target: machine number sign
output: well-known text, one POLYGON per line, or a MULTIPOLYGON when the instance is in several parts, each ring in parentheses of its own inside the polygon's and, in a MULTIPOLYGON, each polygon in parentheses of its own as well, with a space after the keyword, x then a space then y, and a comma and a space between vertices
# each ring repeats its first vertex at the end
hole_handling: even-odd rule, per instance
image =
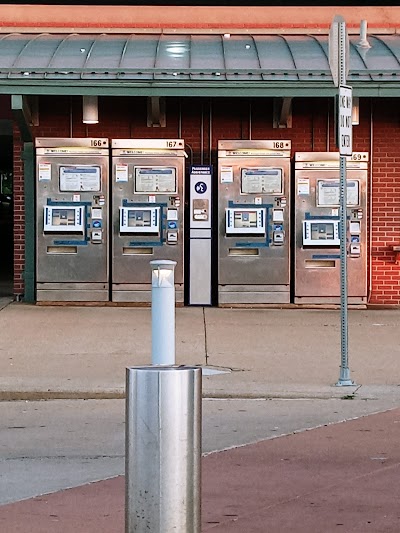
POLYGON ((194 188, 195 188, 196 193, 200 194, 204 194, 207 190, 207 186, 205 182, 201 181, 200 181, 196 183, 194 188))
POLYGON ((90 144, 93 147, 98 147, 105 146, 107 144, 104 140, 100 139, 91 139, 90 144))
POLYGON ((352 88, 348 86, 342 85, 339 88, 338 113, 338 145, 341 156, 352 156, 352 88))

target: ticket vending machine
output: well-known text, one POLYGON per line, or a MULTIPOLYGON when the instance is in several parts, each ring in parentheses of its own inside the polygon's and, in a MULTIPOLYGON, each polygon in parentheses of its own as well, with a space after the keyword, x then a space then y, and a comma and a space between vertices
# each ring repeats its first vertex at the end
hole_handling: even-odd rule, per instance
POLYGON ((176 301, 180 303, 184 302, 184 267, 184 238, 183 233, 184 215, 184 180, 185 160, 184 141, 180 139, 118 139, 112 141, 112 182, 113 202, 112 207, 113 225, 112 248, 112 301, 123 302, 151 303, 151 278, 150 261, 160 259, 176 261, 175 275, 176 301))
POLYGON ((220 306, 235 304, 255 304, 288 303, 290 299, 290 161, 291 141, 241 141, 218 141, 219 237, 218 297, 220 306))
MULTIPOLYGON (((294 283, 295 303, 314 304, 340 304, 340 248, 339 225, 340 182, 339 153, 333 152, 325 153, 295 153, 295 278, 294 283)), ((348 304, 364 304, 367 299, 367 197, 368 153, 354 153, 346 162, 347 174, 347 259, 348 304)))
POLYGON ((37 138, 35 142, 36 150, 36 196, 37 244, 36 275, 37 301, 105 301, 109 299, 108 254, 108 195, 109 143, 108 139, 74 138, 37 138))

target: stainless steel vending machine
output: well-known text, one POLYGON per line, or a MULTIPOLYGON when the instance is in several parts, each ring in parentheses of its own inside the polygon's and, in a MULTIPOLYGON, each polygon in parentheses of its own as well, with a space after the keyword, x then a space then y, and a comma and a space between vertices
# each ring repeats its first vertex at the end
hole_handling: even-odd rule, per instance
POLYGON ((113 223, 112 256, 112 300, 116 302, 126 302, 147 303, 151 302, 151 272, 149 263, 151 260, 164 259, 176 261, 175 275, 176 301, 180 303, 184 302, 184 264, 184 240, 183 236, 184 222, 184 186, 185 160, 184 141, 180 139, 118 139, 112 141, 112 158, 113 176, 112 183, 113 205, 112 209, 113 223))
MULTIPOLYGON (((333 152, 321 153, 295 153, 295 236, 295 303, 314 304, 332 303, 336 304, 340 303, 340 249, 339 226, 340 182, 339 153, 333 152)), ((348 304, 365 304, 367 297, 367 201, 368 153, 354 153, 346 162, 347 174, 347 260, 348 304)))
POLYGON ((219 237, 219 258, 218 291, 219 305, 285 303, 290 302, 290 159, 291 141, 257 141, 242 140, 238 141, 218 141, 219 237))
POLYGON ((38 301, 105 301, 109 300, 108 251, 108 197, 109 143, 108 139, 76 138, 37 138, 35 142, 36 148, 36 200, 37 236, 36 285, 38 301))

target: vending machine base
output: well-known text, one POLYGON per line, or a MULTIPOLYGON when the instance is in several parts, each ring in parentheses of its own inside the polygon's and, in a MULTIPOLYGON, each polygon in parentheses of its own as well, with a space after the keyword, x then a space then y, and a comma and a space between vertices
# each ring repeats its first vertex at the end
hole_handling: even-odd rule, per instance
MULTIPOLYGON (((308 306, 313 304, 318 305, 341 305, 340 297, 336 296, 328 297, 323 297, 305 296, 303 297, 294 297, 294 303, 300 305, 308 305, 308 306)), ((358 306, 366 307, 367 301, 367 297, 348 297, 348 306, 358 306)))
POLYGON ((36 300, 39 302, 107 302, 109 299, 109 293, 108 284, 102 283, 37 283, 37 295, 36 300))
MULTIPOLYGON (((147 304, 150 305, 152 296, 151 293, 151 284, 138 284, 134 285, 130 284, 112 284, 112 301, 122 303, 135 303, 139 305, 147 304)), ((184 293, 183 284, 175 284, 175 300, 177 304, 183 304, 184 300, 184 293)))
POLYGON ((285 304, 290 303, 290 294, 289 287, 285 285, 281 285, 267 286, 263 285, 257 286, 233 285, 227 285, 223 286, 219 286, 219 306, 221 307, 236 304, 244 304, 248 305, 255 304, 285 304))

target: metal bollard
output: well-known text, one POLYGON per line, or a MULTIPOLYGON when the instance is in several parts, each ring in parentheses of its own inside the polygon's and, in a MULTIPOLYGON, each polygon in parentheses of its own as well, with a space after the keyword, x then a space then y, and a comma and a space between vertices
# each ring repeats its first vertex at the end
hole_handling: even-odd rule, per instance
POLYGON ((200 533, 201 521, 201 406, 202 368, 178 366, 150 366, 126 368, 126 406, 125 521, 125 533, 200 533))
POLYGON ((152 319, 152 364, 157 365, 175 365, 175 299, 174 270, 176 265, 176 261, 164 260, 156 260, 150 262, 152 270, 152 301, 151 305, 152 319))

